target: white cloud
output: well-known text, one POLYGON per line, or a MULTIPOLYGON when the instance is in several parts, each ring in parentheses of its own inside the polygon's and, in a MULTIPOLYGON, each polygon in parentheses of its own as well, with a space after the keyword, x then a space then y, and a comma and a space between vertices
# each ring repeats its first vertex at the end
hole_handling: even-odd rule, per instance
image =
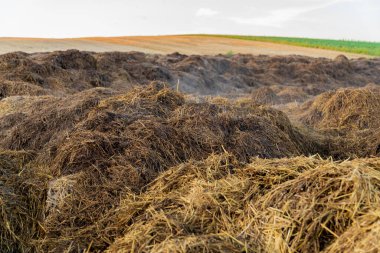
POLYGON ((238 17, 233 17, 227 18, 230 20, 238 24, 248 25, 263 26, 278 28, 283 27, 286 22, 293 21, 297 19, 297 17, 303 14, 320 9, 322 9, 338 3, 347 2, 353 2, 357 0, 334 0, 330 1, 324 0, 313 0, 310 4, 303 7, 291 7, 273 10, 266 13, 266 15, 252 18, 238 17))
POLYGON ((196 15, 196 16, 201 17, 209 17, 214 16, 220 13, 218 11, 207 8, 201 8, 197 10, 196 15))
POLYGON ((265 16, 253 18, 232 17, 229 19, 239 24, 251 25, 262 26, 266 26, 279 28, 282 27, 285 22, 292 20, 305 11, 301 10, 303 9, 290 8, 286 8, 288 9, 283 9, 275 10, 270 12, 265 16))

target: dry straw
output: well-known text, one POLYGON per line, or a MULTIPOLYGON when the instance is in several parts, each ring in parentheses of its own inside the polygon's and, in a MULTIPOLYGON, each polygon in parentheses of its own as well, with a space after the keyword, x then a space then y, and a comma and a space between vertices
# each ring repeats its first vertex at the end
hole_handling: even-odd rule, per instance
POLYGON ((336 163, 326 158, 330 155, 343 156, 349 152, 358 156, 376 155, 378 134, 374 124, 358 132, 367 136, 360 142, 351 142, 335 135, 324 137, 312 130, 295 127, 283 112, 245 100, 234 102, 222 99, 199 102, 186 101, 183 95, 170 89, 164 83, 155 82, 148 86, 122 93, 102 88, 93 89, 62 98, 42 97, 15 103, 10 112, 1 114, 4 138, 0 140, 0 186, 1 215, 0 220, 0 249, 5 252, 97 252, 102 251, 121 252, 310 252, 346 250, 338 245, 341 237, 359 241, 351 245, 349 249, 366 250, 365 238, 376 234, 380 183, 379 158, 365 158, 336 163), (341 142, 340 147, 327 142, 335 138, 341 142), (309 155, 319 153, 323 158, 309 155), (33 105, 27 110, 26 104, 33 105))
POLYGON ((125 195, 116 212, 116 223, 124 228, 123 234, 109 248, 107 252, 283 252, 318 252, 339 247, 355 248, 359 252, 368 249, 380 249, 371 242, 344 246, 339 244, 340 236, 349 236, 364 240, 370 234, 376 237, 378 216, 376 216, 380 199, 380 159, 365 159, 336 163, 314 157, 300 157, 288 159, 270 160, 255 159, 250 164, 244 165, 237 163, 233 156, 225 155, 211 156, 203 162, 191 162, 174 168, 162 174, 148 186, 145 192, 138 195, 131 193, 125 195), (362 226, 360 230, 354 230, 358 226, 362 226))

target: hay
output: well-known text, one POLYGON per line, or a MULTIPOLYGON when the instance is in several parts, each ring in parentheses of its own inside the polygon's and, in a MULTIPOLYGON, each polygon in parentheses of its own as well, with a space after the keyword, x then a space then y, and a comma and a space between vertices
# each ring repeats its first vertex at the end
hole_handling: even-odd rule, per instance
POLYGON ((380 200, 379 195, 380 180, 379 159, 372 160, 360 160, 348 161, 337 164, 330 163, 305 172, 300 176, 277 187, 260 198, 256 204, 259 211, 263 211, 260 220, 263 227, 263 235, 266 242, 268 251, 295 252, 319 252, 325 249, 348 229, 357 218, 377 208, 380 200))
POLYGON ((280 101, 276 93, 269 87, 262 87, 255 90, 253 91, 251 95, 253 100, 257 103, 260 104, 269 105, 273 105, 280 101))
POLYGON ((364 218, 379 206, 380 175, 380 159, 356 160, 352 162, 335 163, 317 158, 297 158, 274 160, 255 159, 248 165, 239 164, 232 155, 225 154, 218 156, 211 156, 203 162, 190 162, 172 169, 162 174, 148 186, 146 191, 139 195, 131 193, 126 194, 116 212, 115 221, 124 233, 108 248, 107 252, 318 252, 333 243, 335 239, 334 235, 339 236, 350 229, 356 219, 364 218))
POLYGON ((63 69, 77 69, 92 70, 96 69, 97 62, 95 58, 91 53, 79 51, 77 50, 69 50, 65 51, 55 52, 49 55, 44 60, 51 62, 58 67, 62 68, 63 69))
POLYGON ((0 152, 0 252, 34 252, 35 248, 32 241, 43 234, 43 230, 39 222, 42 218, 43 214, 44 197, 46 186, 47 178, 39 169, 26 166, 27 163, 32 160, 35 155, 31 153, 20 151, 1 151, 0 152))
POLYGON ((47 95, 51 92, 38 86, 25 82, 5 81, 0 81, 0 100, 4 98, 17 95, 19 96, 28 95, 32 96, 41 95, 47 95))
POLYGON ((302 102, 306 100, 306 99, 311 96, 304 90, 306 90, 305 87, 301 87, 285 86, 287 87, 282 87, 282 88, 277 94, 277 95, 282 103, 297 102, 302 102))
MULTIPOLYGON (((0 143, 7 148, 35 150, 36 155, 25 162, 21 169, 16 166, 1 182, 6 182, 6 189, 15 193, 16 203, 9 194, 2 195, 4 228, 11 222, 13 229, 2 234, 5 250, 48 252, 64 252, 103 251, 109 247, 109 251, 198 252, 239 252, 254 249, 258 251, 320 251, 332 245, 334 239, 326 230, 340 236, 359 218, 372 210, 377 200, 378 159, 337 163, 313 157, 307 158, 298 156, 318 153, 325 156, 346 151, 350 147, 342 145, 342 149, 331 149, 325 139, 315 133, 293 126, 285 114, 280 111, 250 101, 224 100, 187 101, 182 94, 169 89, 165 83, 154 82, 146 88, 136 88, 126 93, 116 93, 111 90, 99 88, 64 97, 10 97, 1 102, 4 108, 3 119, 22 113, 21 121, 14 125, 9 121, 2 131, 9 133, 0 143), (315 215, 327 213, 328 222, 322 226, 317 222, 326 219, 315 215), (22 209, 12 213, 14 205, 22 209), (341 210, 342 201, 349 204, 341 210), (288 220, 290 214, 295 220, 288 220), (327 191, 329 195, 319 194, 327 191), (321 206, 315 203, 327 203, 321 206)), ((368 152, 364 147, 360 152, 368 152)))
POLYGON ((361 88, 350 88, 324 93, 309 101, 300 106, 296 105, 292 107, 289 106, 284 108, 287 114, 295 121, 299 121, 317 130, 326 136, 329 136, 331 144, 330 155, 337 159, 344 159, 350 157, 365 157, 378 156, 380 152, 380 89, 376 86, 372 85, 371 87, 361 88))
POLYGON ((319 129, 335 128, 341 130, 358 130, 376 128, 380 127, 380 90, 377 89, 362 88, 358 89, 342 89, 325 93, 319 96, 312 101, 305 104, 301 110, 303 111, 299 117, 302 122, 319 129))
POLYGON ((50 96, 12 96, 2 99, 0 102, 0 140, 4 140, 11 135, 12 130, 16 125, 20 123, 28 117, 39 111, 44 105, 53 101, 57 101, 57 98, 50 96))
POLYGON ((62 140, 53 143, 48 149, 56 151, 47 155, 57 169, 58 173, 69 174, 93 164, 105 168, 109 162, 107 158, 122 155, 123 159, 140 169, 146 178, 152 177, 149 173, 156 173, 164 170, 169 167, 190 159, 201 159, 213 152, 222 152, 223 148, 237 155, 241 161, 247 161, 251 156, 276 157, 314 153, 318 145, 316 140, 304 141, 304 137, 294 128, 283 113, 269 108, 252 105, 243 107, 237 107, 232 104, 221 106, 205 103, 185 103, 183 96, 167 88, 161 83, 155 83, 147 89, 137 89, 123 95, 110 97, 101 101, 62 140))
POLYGON ((350 157, 350 158, 361 157, 380 157, 380 128, 376 129, 370 129, 353 132, 345 133, 338 132, 334 133, 335 137, 331 137, 334 143, 332 143, 331 155, 335 157, 340 159, 350 157))
POLYGON ((0 100, 0 117, 2 117, 13 114, 22 114, 29 115, 37 112, 40 108, 49 103, 58 99, 52 96, 11 96, 0 100))
POLYGON ((71 175, 60 177, 49 183, 45 213, 45 217, 41 223, 46 233, 37 243, 39 251, 44 252, 61 252, 66 250, 70 252, 80 252, 86 249, 91 243, 91 249, 95 251, 103 248, 112 241, 112 234, 107 234, 107 231, 112 229, 113 225, 104 220, 109 212, 118 205, 120 195, 134 188, 141 187, 138 175, 134 168, 125 166, 114 166, 102 171, 98 168, 93 167, 71 175))
MULTIPOLYGON (((97 88, 80 93, 72 96, 60 98, 48 97, 44 100, 43 98, 39 99, 35 99, 29 98, 25 100, 26 104, 20 103, 19 107, 17 111, 28 115, 12 127, 6 137, 0 141, 0 146, 6 149, 13 149, 18 150, 29 149, 39 150, 43 148, 48 142, 70 130, 92 107, 96 106, 102 97, 111 95, 113 93, 109 90, 101 88, 97 88), (22 109, 29 105, 25 110, 22 109)), ((13 107, 13 102, 14 98, 9 98, 13 107)))
POLYGON ((305 252, 363 250, 376 249, 376 245, 371 245, 364 239, 377 237, 380 182, 380 163, 378 158, 333 162, 313 155, 338 158, 380 155, 378 83, 378 75, 373 73, 379 64, 376 60, 349 60, 341 56, 333 61, 295 56, 277 57, 237 55, 230 58, 221 56, 147 55, 140 53, 99 53, 71 51, 31 55, 16 53, 0 56, 0 146, 8 151, 0 151, 0 252, 166 252, 305 252), (322 132, 294 126, 283 112, 258 103, 273 104, 318 94, 325 90, 346 85, 347 80, 356 87, 371 82, 376 83, 364 89, 346 89, 322 95, 312 103, 305 103, 306 111, 294 116, 322 132), (198 92, 202 94, 230 92, 229 98, 237 98, 238 93, 256 90, 253 99, 201 98, 186 99, 178 90, 198 92), (179 82, 177 93, 169 88, 179 82), (354 243, 342 245, 348 238, 354 243), (116 88, 94 88, 95 86, 116 88))
MULTIPOLYGON (((243 224, 241 219, 253 218, 249 212, 251 199, 259 192, 264 192, 269 185, 265 180, 264 174, 276 161, 272 162, 263 160, 263 167, 252 164, 244 168, 231 155, 225 154, 218 156, 211 156, 203 162, 191 162, 172 169, 162 175, 150 184, 146 192, 138 196, 130 194, 124 197, 116 214, 116 223, 122 225, 132 222, 131 226, 127 227, 126 232, 109 248, 107 252, 120 252, 125 251, 138 252, 240 252, 247 249, 260 247, 252 237, 248 236, 244 239, 243 231, 249 227, 249 223, 243 224), (257 177, 257 185, 251 182, 257 177)), ((278 175, 292 171, 292 169, 282 167, 278 171, 278 175)), ((291 178, 298 174, 297 169, 294 169, 293 173, 286 175, 283 180, 287 177, 291 178)), ((274 178, 274 183, 282 180, 274 178)), ((303 164, 304 168, 308 166, 307 162, 303 164)), ((297 163, 296 159, 292 160, 297 163)), ((273 170, 274 175, 277 173, 273 170)))
POLYGON ((356 219, 349 229, 348 229, 332 244, 324 251, 333 253, 350 252, 356 253, 365 252, 378 252, 380 249, 380 213, 378 209, 370 212, 356 219))
MULTIPOLYGON (((201 160, 214 153, 232 152, 240 162, 247 162, 253 156, 269 158, 324 152, 323 143, 317 138, 306 139, 299 129, 294 128, 286 116, 279 111, 252 103, 238 103, 227 101, 223 104, 215 104, 207 102, 198 103, 185 100, 183 95, 168 88, 165 83, 155 82, 146 88, 137 88, 129 92, 116 94, 104 89, 96 89, 61 98, 54 98, 43 103, 39 100, 33 101, 32 105, 41 105, 39 109, 32 107, 25 111, 24 118, 16 125, 7 129, 9 134, 0 142, 6 148, 35 150, 38 154, 32 165, 42 166, 52 179, 46 187, 47 199, 43 207, 45 218, 39 221, 45 233, 37 245, 41 251, 60 251, 69 247, 84 250, 91 241, 93 249, 102 249, 112 241, 113 235, 108 235, 107 225, 103 223, 109 213, 119 205, 119 197, 127 191, 138 192, 143 187, 169 168, 192 159, 201 160)), ((20 103, 13 112, 21 111, 24 103, 20 103)))

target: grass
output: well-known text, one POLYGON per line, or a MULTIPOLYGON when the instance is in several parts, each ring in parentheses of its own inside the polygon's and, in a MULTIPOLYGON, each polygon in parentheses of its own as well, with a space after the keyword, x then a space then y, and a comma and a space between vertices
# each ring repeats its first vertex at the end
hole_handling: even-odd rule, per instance
POLYGON ((229 57, 231 57, 235 55, 234 51, 230 50, 227 52, 226 51, 226 55, 229 57))
POLYGON ((306 47, 326 49, 352 53, 362 54, 374 56, 380 56, 380 42, 369 42, 363 41, 343 40, 321 39, 302 38, 288 37, 261 36, 253 36, 231 35, 203 35, 208 36, 229 38, 254 41, 269 42, 291 45, 306 47))

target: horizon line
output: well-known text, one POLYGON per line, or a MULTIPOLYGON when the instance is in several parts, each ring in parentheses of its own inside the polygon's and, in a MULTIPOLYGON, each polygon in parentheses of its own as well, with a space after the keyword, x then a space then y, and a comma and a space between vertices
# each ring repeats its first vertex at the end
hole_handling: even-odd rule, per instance
POLYGON ((235 36, 265 38, 287 38, 304 39, 321 40, 344 41, 361 42, 376 43, 380 43, 380 41, 363 40, 340 38, 342 39, 337 39, 325 37, 317 37, 319 38, 314 37, 290 36, 265 35, 238 34, 227 34, 199 33, 185 33, 183 34, 165 34, 143 35, 114 35, 110 36, 100 35, 88 36, 66 37, 29 37, 17 36, 13 37, 5 36, 4 37, 0 36, 0 39, 20 39, 31 40, 35 39, 52 40, 72 40, 81 39, 104 38, 115 38, 138 37, 160 37, 181 36, 235 36))

